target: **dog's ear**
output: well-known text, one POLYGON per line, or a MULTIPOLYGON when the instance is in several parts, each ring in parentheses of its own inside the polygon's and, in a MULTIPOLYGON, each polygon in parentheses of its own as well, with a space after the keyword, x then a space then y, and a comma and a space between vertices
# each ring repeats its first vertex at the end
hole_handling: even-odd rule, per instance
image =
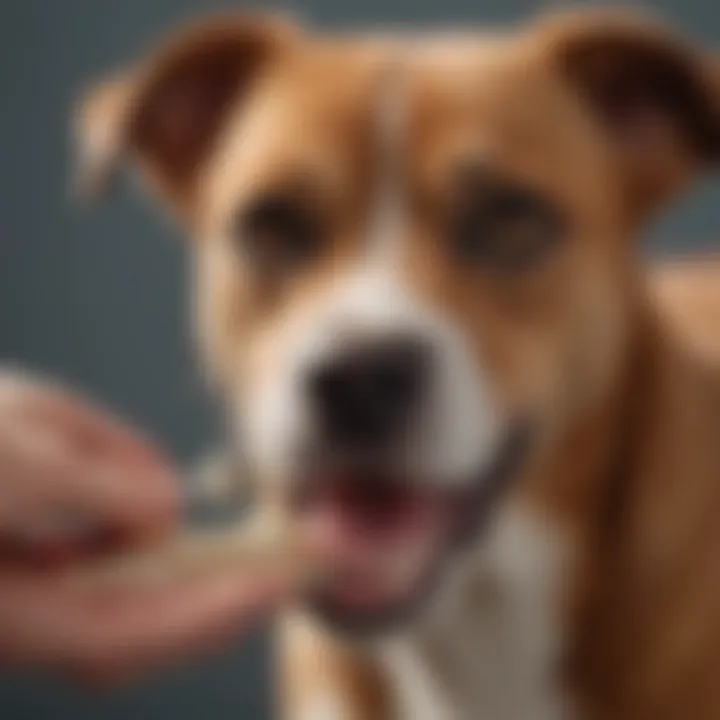
POLYGON ((137 163, 157 191, 185 216, 192 216, 199 176, 230 111, 247 96, 253 84, 267 67, 292 43, 296 30, 282 20, 231 16, 197 24, 177 34, 139 66, 91 90, 80 106, 77 129, 80 154, 78 185, 81 193, 93 195, 106 188, 120 162, 126 157, 137 163))
POLYGON ((677 192, 699 171, 716 165, 720 157, 720 64, 718 58, 689 47, 665 28, 644 17, 621 11, 569 13, 551 18, 540 27, 541 46, 554 66, 581 96, 610 138, 621 170, 622 189, 629 203, 629 211, 641 218, 677 192))

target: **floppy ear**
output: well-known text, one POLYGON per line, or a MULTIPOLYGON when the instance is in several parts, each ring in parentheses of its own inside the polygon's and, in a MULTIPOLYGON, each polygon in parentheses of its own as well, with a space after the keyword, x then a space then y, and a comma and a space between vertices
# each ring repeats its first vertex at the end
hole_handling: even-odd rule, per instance
POLYGON ((543 47, 558 70, 580 95, 611 140, 621 171, 622 189, 630 205, 629 209, 639 219, 681 189, 698 171, 714 166, 720 158, 720 63, 717 58, 686 45, 669 31, 641 16, 620 11, 605 13, 600 11, 572 14, 551 19, 541 28, 543 47))
POLYGON ((230 16, 195 25, 174 36, 147 60, 134 69, 93 89, 81 105, 77 130, 80 149, 79 190, 87 195, 104 190, 123 156, 129 156, 139 164, 157 190, 185 215, 192 215, 199 176, 230 111, 247 96, 254 82, 262 72, 288 45, 293 33, 289 27, 273 20, 230 16))

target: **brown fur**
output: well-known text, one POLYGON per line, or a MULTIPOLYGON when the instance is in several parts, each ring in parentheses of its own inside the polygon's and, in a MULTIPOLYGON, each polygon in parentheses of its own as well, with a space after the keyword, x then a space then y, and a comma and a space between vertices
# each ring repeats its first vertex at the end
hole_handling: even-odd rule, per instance
MULTIPOLYGON (((702 167, 716 161, 720 144, 720 101, 714 64, 664 31, 631 17, 580 14, 552 20, 514 36, 414 44, 346 38, 320 40, 243 22, 191 31, 146 66, 126 100, 96 104, 91 125, 103 109, 114 119, 114 152, 127 145, 197 232, 200 330, 203 347, 220 385, 229 394, 271 381, 284 344, 362 253, 365 214, 375 178, 372 107, 390 64, 402 66, 410 105, 406 163, 412 222, 404 246, 403 273, 414 294, 451 315, 488 365, 494 388, 506 408, 531 410, 543 419, 544 445, 523 476, 514 499, 543 513, 572 537, 577 562, 567 601, 569 644, 564 677, 586 718, 628 720, 720 717, 720 578, 715 557, 720 547, 720 446, 716 440, 720 409, 720 266, 705 264, 657 269, 644 279, 630 242, 642 221, 702 167), (443 243, 451 169, 458 159, 478 159, 502 175, 537 188, 566 214, 572 237, 529 276, 499 278, 450 263, 443 243), (332 227, 332 244, 319 262, 293 277, 260 278, 240 261, 227 233, 234 216, 261 188, 291 185, 300 178, 309 182, 332 227), (188 111, 187 124, 171 129, 167 90, 190 96, 208 87, 207 73, 224 81, 201 117, 188 111), (629 78, 636 84, 610 95, 629 78)), ((362 655, 295 618, 284 633, 284 707, 288 716, 321 691, 341 698, 352 718, 383 718, 389 711, 381 677, 362 655)))
MULTIPOLYGON (((661 265, 652 274, 649 291, 660 293, 659 318, 651 306, 638 329, 638 353, 625 380, 605 406, 574 431, 540 475, 529 479, 521 489, 522 501, 543 508, 550 518, 572 529, 578 552, 578 575, 567 604, 575 636, 563 672, 580 697, 581 717, 620 720, 715 718, 720 711, 720 698, 715 681, 720 668, 720 576, 715 565, 720 539, 716 515, 720 502, 720 452, 715 440, 720 409, 720 362, 711 367, 687 348, 691 345, 704 347, 717 344, 718 325, 697 321, 720 308, 720 265, 716 263, 661 265)), ((362 656, 348 666, 348 650, 328 640, 325 644, 302 619, 295 618, 287 637, 299 662, 289 664, 290 686, 312 700, 317 688, 341 673, 337 688, 351 708, 362 707, 360 718, 380 718, 388 716, 382 678, 366 672, 362 656), (324 658, 322 668, 313 664, 309 675, 307 663, 320 654, 324 658)))

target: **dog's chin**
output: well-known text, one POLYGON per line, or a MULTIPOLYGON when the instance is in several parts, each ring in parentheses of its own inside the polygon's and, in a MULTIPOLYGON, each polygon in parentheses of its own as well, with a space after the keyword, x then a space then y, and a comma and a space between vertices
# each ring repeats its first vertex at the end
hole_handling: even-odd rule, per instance
POLYGON ((530 429, 526 422, 518 422, 510 427, 494 456, 464 482, 453 484, 425 481, 375 469, 352 469, 317 471, 305 483, 298 509, 303 522, 311 523, 324 546, 325 553, 330 559, 330 570, 307 597, 307 604, 322 621, 337 631, 361 636, 383 634, 404 627, 425 607, 442 584, 442 579, 456 554, 479 537, 491 518, 493 509, 520 467, 529 447, 530 429))

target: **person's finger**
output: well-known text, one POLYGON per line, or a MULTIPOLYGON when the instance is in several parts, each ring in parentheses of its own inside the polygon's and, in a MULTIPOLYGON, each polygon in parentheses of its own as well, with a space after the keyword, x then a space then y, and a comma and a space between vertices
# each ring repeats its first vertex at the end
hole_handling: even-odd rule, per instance
POLYGON ((168 458, 149 440, 131 429, 118 418, 92 406, 86 401, 55 393, 36 398, 32 409, 36 419, 63 432, 66 439, 71 445, 81 451, 102 457, 109 456, 122 458, 126 463, 149 469, 166 467, 170 464, 168 458))
POLYGON ((56 458, 62 455, 62 445, 56 437, 18 423, 14 417, 0 414, 0 523, 6 528, 6 523, 21 522, 23 518, 36 511, 39 503, 44 502, 46 492, 56 493, 57 482, 47 483, 50 468, 57 464, 56 458))
POLYGON ((58 585, 50 598, 43 583, 29 581, 6 584, 0 597, 0 654, 15 662, 63 669, 96 681, 125 678, 162 662, 171 662, 214 646, 238 632, 248 631, 257 620, 277 606, 286 594, 285 583, 278 579, 250 580, 245 578, 215 575, 185 585, 148 592, 130 592, 102 597, 91 597, 58 585))
POLYGON ((106 624, 98 625, 95 631, 89 630, 82 651, 84 658, 75 668, 84 672, 86 680, 102 684, 127 682, 153 668, 170 666, 215 649, 253 630, 287 599, 287 584, 281 580, 260 580, 218 575, 187 585, 168 589, 142 601, 132 600, 114 616, 115 626, 109 631, 106 624))
POLYGON ((132 529, 136 527, 145 531, 150 527, 161 526, 175 519, 180 505, 180 489, 169 470, 149 472, 139 467, 126 467, 119 461, 109 462, 86 456, 67 446, 53 434, 19 424, 10 428, 4 422, 0 427, 0 453, 3 459, 0 488, 0 522, 21 528, 31 522, 48 522, 52 524, 68 520, 102 524, 108 522, 132 529), (138 482, 138 475, 145 480, 138 482))
POLYGON ((126 465, 141 468, 147 473, 157 472, 161 479, 171 466, 169 459, 148 439, 135 432, 113 415, 94 406, 88 401, 72 394, 64 389, 46 382, 0 378, 0 406, 3 410, 3 415, 12 417, 14 422, 26 421, 28 428, 44 428, 83 454, 120 460, 126 465))

